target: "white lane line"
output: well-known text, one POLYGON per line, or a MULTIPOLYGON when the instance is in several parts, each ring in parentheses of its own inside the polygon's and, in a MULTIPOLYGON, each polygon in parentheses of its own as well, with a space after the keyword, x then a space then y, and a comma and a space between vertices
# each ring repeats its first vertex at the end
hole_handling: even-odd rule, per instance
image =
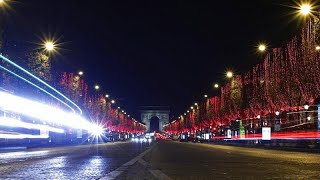
POLYGON ((109 173, 105 176, 100 179, 102 180, 112 180, 119 176, 122 173, 129 167, 127 166, 131 166, 135 163, 150 151, 154 146, 153 144, 152 146, 148 147, 150 148, 146 150, 131 160, 121 166, 115 170, 109 173))
POLYGON ((146 166, 147 166, 148 163, 142 159, 139 159, 138 161, 141 165, 146 166))
POLYGON ((158 179, 161 180, 172 180, 172 179, 161 171, 159 170, 155 170, 149 169, 149 172, 158 179))
MULTIPOLYGON (((151 169, 147 168, 150 173, 156 178, 162 180, 172 180, 172 179, 161 171, 156 169, 151 169)), ((139 163, 145 167, 149 166, 148 165, 148 164, 143 158, 142 160, 143 155, 139 160, 138 158, 138 163, 139 163)))

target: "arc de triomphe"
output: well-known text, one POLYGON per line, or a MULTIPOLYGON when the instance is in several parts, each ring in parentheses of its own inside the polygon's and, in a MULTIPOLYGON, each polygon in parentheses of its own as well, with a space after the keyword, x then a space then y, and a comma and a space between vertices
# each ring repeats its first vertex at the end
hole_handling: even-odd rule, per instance
POLYGON ((141 120, 147 127, 146 132, 150 131, 150 122, 151 118, 156 117, 159 119, 159 131, 162 132, 163 132, 163 125, 169 123, 170 108, 169 107, 157 106, 145 106, 141 108, 144 110, 140 110, 141 116, 141 120))

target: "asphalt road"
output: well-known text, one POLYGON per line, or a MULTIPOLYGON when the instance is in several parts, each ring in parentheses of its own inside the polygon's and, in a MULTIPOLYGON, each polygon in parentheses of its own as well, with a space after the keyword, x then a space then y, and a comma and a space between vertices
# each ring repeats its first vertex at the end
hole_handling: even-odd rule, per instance
POLYGON ((206 144, 167 141, 159 143, 143 158, 148 164, 145 169, 153 170, 172 179, 181 179, 186 180, 197 179, 309 179, 320 179, 320 154, 316 154, 295 152, 261 149, 229 146, 206 144))
POLYGON ((0 179, 92 179, 124 179, 143 180, 164 179, 168 180, 173 179, 193 180, 204 179, 309 179, 320 179, 320 154, 282 151, 219 145, 166 141, 152 144, 126 142, 110 143, 98 145, 90 145, 48 148, 41 148, 12 152, 0 152, 0 179))
POLYGON ((111 143, 96 145, 90 145, 74 146, 50 148, 39 148, 22 151, 10 152, 0 152, 0 179, 69 179, 98 179, 102 178, 122 165, 138 155, 145 150, 149 146, 148 143, 116 142, 118 143, 111 143))

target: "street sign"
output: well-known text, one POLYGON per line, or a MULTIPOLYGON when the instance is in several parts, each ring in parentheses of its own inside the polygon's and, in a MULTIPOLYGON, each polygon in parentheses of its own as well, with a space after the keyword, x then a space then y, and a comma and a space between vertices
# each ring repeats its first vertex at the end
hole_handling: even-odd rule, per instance
POLYGON ((245 138, 245 129, 242 123, 242 121, 241 119, 239 123, 240 133, 240 138, 243 139, 245 138))
POLYGON ((227 129, 227 138, 231 138, 231 129, 227 129))
POLYGON ((271 128, 269 127, 262 127, 262 140, 271 140, 271 128))

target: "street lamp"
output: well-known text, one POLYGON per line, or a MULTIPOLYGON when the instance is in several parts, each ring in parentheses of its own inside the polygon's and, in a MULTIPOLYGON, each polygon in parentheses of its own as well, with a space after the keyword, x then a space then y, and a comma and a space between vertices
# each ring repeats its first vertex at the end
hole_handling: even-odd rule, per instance
POLYGON ((100 86, 98 85, 96 85, 94 86, 95 90, 99 90, 100 88, 100 86))
POLYGON ((79 71, 78 74, 79 75, 81 76, 85 73, 83 71, 79 71))
POLYGON ((194 107, 192 106, 189 108, 194 109, 194 107))
POLYGON ((109 98, 109 95, 107 94, 104 96, 107 98, 109 98))
POLYGON ((305 104, 304 107, 305 110, 308 110, 309 109, 309 105, 307 104, 305 104))
POLYGON ((232 78, 233 77, 233 73, 231 71, 227 71, 226 74, 227 79, 228 78, 232 78))
POLYGON ((207 98, 209 96, 205 94, 204 97, 205 98, 207 98))
POLYGON ((47 50, 49 52, 53 51, 55 49, 55 45, 52 41, 48 41, 44 43, 44 47, 46 51, 47 50))
POLYGON ((320 51, 320 46, 318 46, 320 45, 316 46, 315 50, 316 48, 316 51, 320 51))
POLYGON ((280 125, 281 124, 279 116, 280 112, 278 111, 275 112, 276 116, 274 123, 274 131, 280 131, 281 128, 280 125))
POLYGON ((198 106, 198 103, 194 103, 195 106, 198 106))
POLYGON ((310 14, 312 9, 311 5, 307 4, 302 4, 300 7, 300 13, 304 15, 306 15, 310 14))
POLYGON ((214 88, 217 88, 215 89, 219 88, 219 84, 215 83, 214 86, 214 88))
POLYGON ((115 100, 111 100, 111 103, 114 104, 115 102, 115 100))
POLYGON ((265 44, 261 44, 258 46, 258 50, 261 52, 264 52, 266 49, 266 45, 265 44))

